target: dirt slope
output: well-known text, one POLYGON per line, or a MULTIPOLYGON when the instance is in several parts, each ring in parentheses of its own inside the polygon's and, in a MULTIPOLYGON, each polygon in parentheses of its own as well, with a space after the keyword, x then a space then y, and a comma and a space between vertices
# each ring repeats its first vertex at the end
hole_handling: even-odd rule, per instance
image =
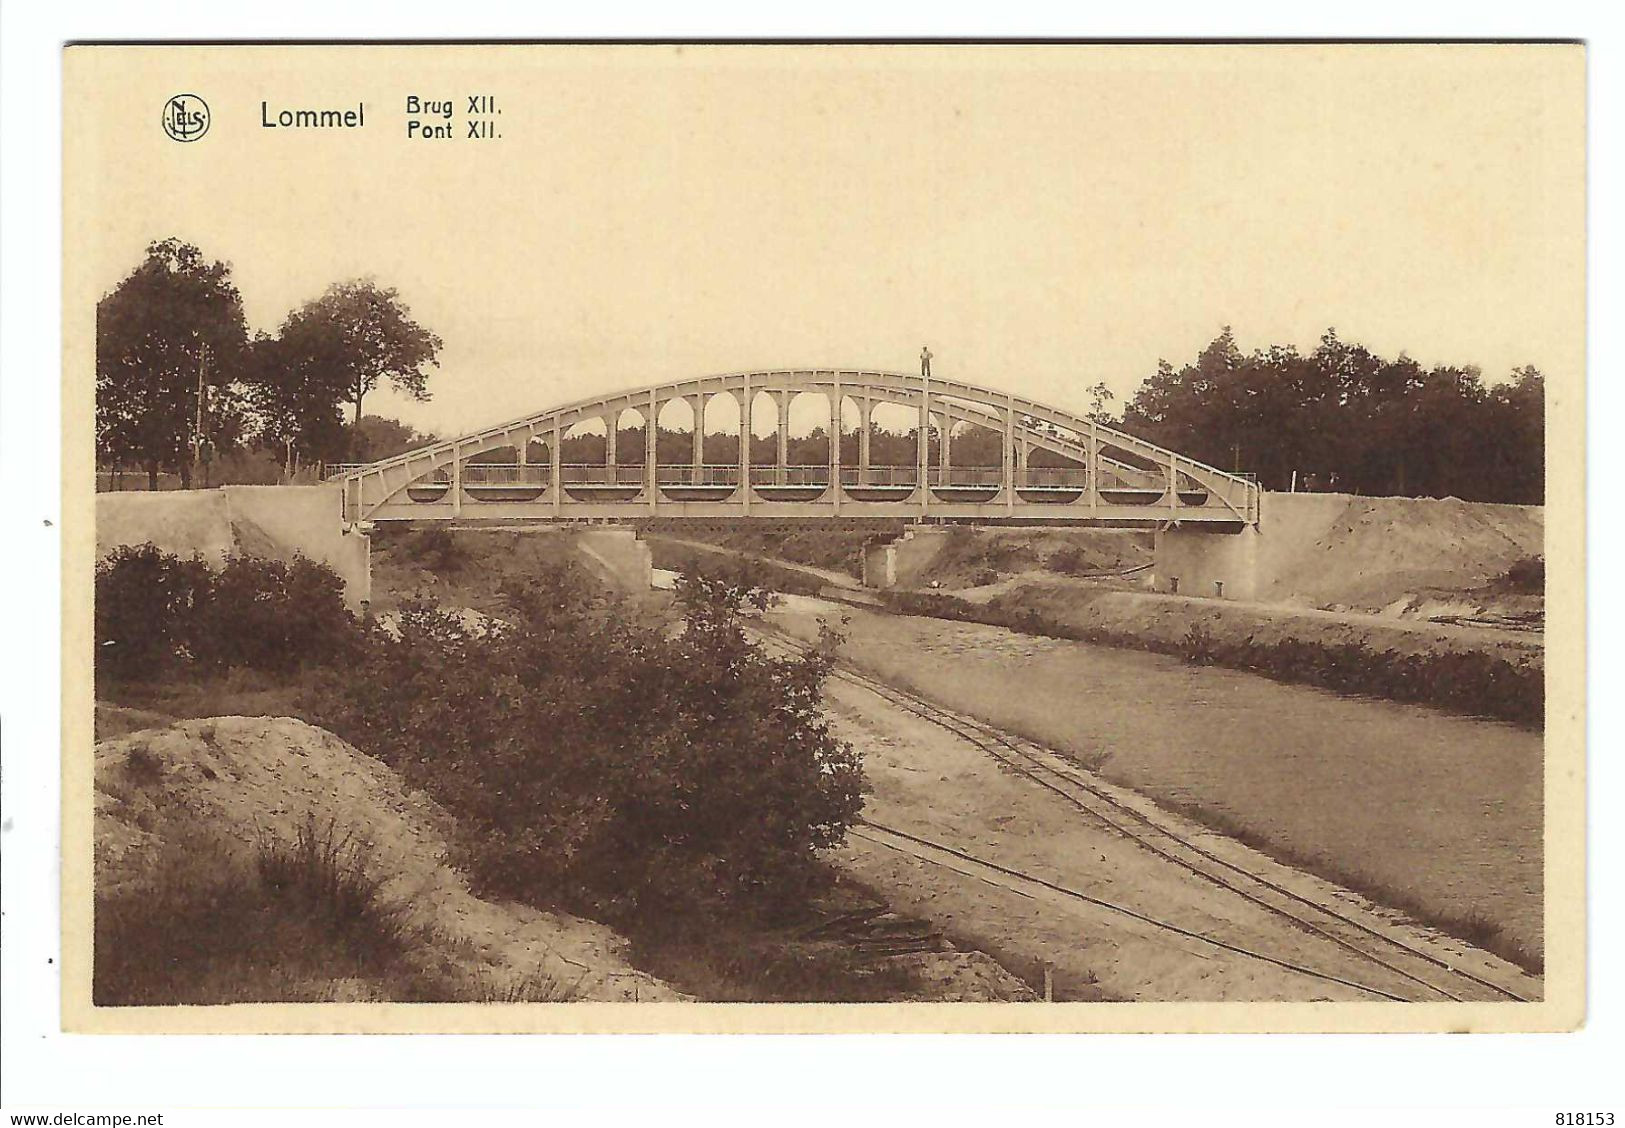
POLYGON ((1151 558, 1151 535, 1145 531, 1078 528, 979 528, 958 526, 950 528, 943 548, 907 586, 958 589, 984 586, 1013 574, 1093 574, 1119 571, 1147 564, 1151 558))
POLYGON ((257 845, 267 834, 290 840, 308 820, 354 834, 370 854, 375 873, 388 876, 384 896, 403 905, 411 923, 424 929, 435 951, 427 954, 470 982, 501 985, 540 975, 567 988, 573 998, 607 1001, 683 999, 682 995, 625 962, 625 940, 599 924, 516 904, 487 902, 472 895, 463 876, 446 864, 451 818, 428 797, 408 789, 394 771, 323 730, 291 718, 221 717, 138 731, 96 744, 96 882, 102 894, 141 880, 158 859, 160 845, 205 835, 222 844, 222 864, 251 866, 257 845))
POLYGON ((1267 565, 1262 601, 1377 610, 1406 597, 1428 592, 1471 592, 1506 572, 1516 560, 1543 554, 1544 511, 1541 507, 1470 503, 1451 498, 1367 498, 1342 495, 1270 495, 1264 504, 1264 542, 1279 538, 1287 544, 1267 565))

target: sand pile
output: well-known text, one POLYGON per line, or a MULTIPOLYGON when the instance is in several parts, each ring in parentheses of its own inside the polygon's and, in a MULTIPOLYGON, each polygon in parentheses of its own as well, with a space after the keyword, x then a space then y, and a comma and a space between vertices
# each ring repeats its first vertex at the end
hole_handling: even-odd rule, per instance
POLYGON ((95 745, 96 883, 102 893, 140 882, 156 863, 162 844, 208 838, 222 851, 221 865, 253 866, 258 846, 269 835, 289 841, 313 818, 317 828, 352 834, 366 854, 369 873, 387 877, 382 896, 402 906, 411 924, 421 928, 432 957, 470 981, 501 984, 542 976, 570 990, 574 998, 606 1001, 677 999, 685 997, 626 963, 624 939, 600 924, 516 904, 487 902, 472 895, 463 876, 446 863, 452 819, 427 796, 408 789, 396 773, 326 731, 291 718, 220 717, 135 732, 95 745))
POLYGON ((1283 505, 1287 499, 1275 497, 1266 500, 1265 538, 1300 535, 1306 540, 1266 578, 1262 600, 1375 610, 1433 593, 1468 593, 1503 575, 1515 561, 1543 553, 1544 515, 1543 508, 1463 502, 1457 499, 1347 498, 1343 505, 1317 506, 1318 513, 1331 518, 1324 528, 1307 527, 1307 522, 1283 529, 1269 509, 1283 505))

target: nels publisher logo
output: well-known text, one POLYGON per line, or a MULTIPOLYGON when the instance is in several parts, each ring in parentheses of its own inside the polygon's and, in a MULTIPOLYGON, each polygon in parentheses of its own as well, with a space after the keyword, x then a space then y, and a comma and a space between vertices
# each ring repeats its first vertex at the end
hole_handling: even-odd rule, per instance
POLYGON ((210 123, 210 111, 203 99, 193 94, 179 94, 169 98, 165 104, 161 120, 164 130, 171 139, 180 142, 190 142, 198 140, 208 131, 210 123))

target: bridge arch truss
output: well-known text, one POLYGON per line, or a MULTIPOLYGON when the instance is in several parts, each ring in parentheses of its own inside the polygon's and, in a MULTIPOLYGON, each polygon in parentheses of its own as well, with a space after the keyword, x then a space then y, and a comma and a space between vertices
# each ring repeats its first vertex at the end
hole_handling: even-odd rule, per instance
POLYGON ((804 368, 736 372, 670 382, 588 398, 372 463, 336 468, 346 521, 462 519, 638 520, 652 518, 820 518, 858 516, 928 520, 1119 525, 1201 524, 1242 527, 1258 523, 1260 492, 1257 483, 1102 424, 1017 395, 931 375, 860 369, 804 368), (787 455, 790 403, 804 392, 826 397, 827 463, 790 466, 787 455), (872 411, 881 404, 900 405, 917 419, 912 466, 874 466, 869 458, 872 411), (739 406, 741 436, 735 461, 725 464, 704 462, 705 406, 715 396, 731 396, 739 406), (696 421, 690 462, 659 464, 656 448, 660 411, 677 399, 688 401, 696 421), (1000 438, 999 465, 967 467, 952 462, 953 434, 963 423, 987 429, 1000 438), (563 441, 572 427, 599 418, 607 427, 603 466, 562 463, 563 441), (770 466, 751 461, 754 408, 764 392, 777 408, 777 460, 770 466), (620 416, 630 408, 644 419, 644 457, 633 465, 621 465, 615 439, 620 416), (860 418, 857 464, 842 463, 842 404, 856 402, 860 418), (503 465, 470 461, 512 447, 517 461, 503 465), (547 464, 530 464, 527 453, 536 440, 547 445, 547 464), (1032 466, 1033 451, 1055 454, 1064 465, 1032 466), (929 455, 932 431, 939 435, 936 460, 929 455))

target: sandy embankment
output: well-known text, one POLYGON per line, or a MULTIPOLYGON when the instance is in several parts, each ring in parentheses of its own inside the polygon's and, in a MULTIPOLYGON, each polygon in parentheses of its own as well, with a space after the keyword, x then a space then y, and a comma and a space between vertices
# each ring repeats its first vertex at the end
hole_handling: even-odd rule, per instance
MULTIPOLYGON (((1542 664, 1541 593, 1510 591, 1498 582, 1515 563, 1543 554, 1544 514, 1542 507, 1468 503, 1453 499, 1372 498, 1303 494, 1266 496, 1259 542, 1260 598, 1253 602, 1191 598, 1144 591, 1144 576, 1089 580, 1056 575, 1050 560, 1059 549, 1058 532, 1041 536, 1029 530, 984 530, 960 535, 961 544, 923 572, 915 585, 1006 612, 1033 612, 1064 626, 1174 644, 1198 626, 1221 642, 1269 644, 1293 638, 1408 654, 1470 651, 1495 654, 1517 663, 1542 664), (970 555, 978 562, 1000 561, 1003 574, 996 582, 969 587, 961 558, 970 555), (1506 630, 1484 620, 1509 622, 1506 630)), ((1103 565, 1112 547, 1126 554, 1143 534, 1077 531, 1071 535, 1103 565)))
POLYGON ((1545 640, 1540 632, 1476 627, 1412 619, 1249 602, 1212 600, 1148 592, 1089 589, 1073 584, 1037 581, 1019 585, 989 601, 995 609, 1037 612, 1046 619, 1083 632, 1100 631, 1173 645, 1181 642, 1192 628, 1202 628, 1218 641, 1269 645, 1291 639, 1305 639, 1330 645, 1359 644, 1379 653, 1391 650, 1401 655, 1454 652, 1492 653, 1515 663, 1543 664, 1545 640))
MULTIPOLYGON (((400 906, 419 941, 414 957, 446 978, 500 991, 504 986, 539 978, 556 983, 570 998, 601 1001, 670 1000, 686 997, 626 962, 626 940, 601 925, 564 914, 476 898, 462 875, 448 864, 451 817, 426 795, 408 788, 394 771, 324 730, 290 718, 219 717, 134 732, 95 745, 96 883, 101 895, 141 884, 157 864, 163 845, 203 838, 219 845, 221 866, 253 868, 257 845, 269 835, 290 841, 311 818, 318 828, 353 835, 369 857, 369 872, 386 878, 384 900, 400 906)), ((367 983, 335 982, 335 999, 371 1001, 367 983)))

